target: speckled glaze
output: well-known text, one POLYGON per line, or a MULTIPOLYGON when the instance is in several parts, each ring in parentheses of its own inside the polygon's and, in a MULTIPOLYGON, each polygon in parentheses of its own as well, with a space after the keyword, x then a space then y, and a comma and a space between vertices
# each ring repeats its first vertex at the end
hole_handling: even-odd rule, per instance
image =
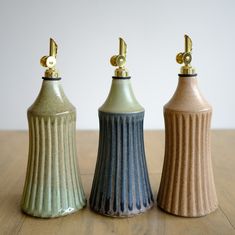
POLYGON ((144 212, 153 206, 154 202, 148 176, 147 166, 145 157, 143 131, 144 108, 137 101, 132 91, 130 79, 113 79, 111 89, 108 97, 104 104, 100 107, 99 112, 100 130, 98 155, 96 165, 95 173, 93 181, 90 199, 90 208, 97 213, 108 216, 117 217, 129 217, 144 212))
POLYGON ((197 80, 196 76, 189 76, 179 77, 178 86, 175 93, 168 103, 164 107, 164 115, 166 131, 165 150, 164 162, 160 186, 157 200, 158 206, 169 213, 180 216, 189 217, 198 217, 206 215, 210 213, 218 208, 218 203, 215 186, 211 158, 210 135, 210 127, 212 112, 212 107, 203 97, 200 92, 197 85, 197 80))
POLYGON ((47 218, 63 216, 77 211, 85 206, 86 202, 78 169, 76 143, 76 109, 69 101, 65 95, 60 81, 44 80, 39 94, 36 100, 28 110, 29 138, 29 150, 27 170, 21 206, 22 210, 26 213, 33 216, 47 218))

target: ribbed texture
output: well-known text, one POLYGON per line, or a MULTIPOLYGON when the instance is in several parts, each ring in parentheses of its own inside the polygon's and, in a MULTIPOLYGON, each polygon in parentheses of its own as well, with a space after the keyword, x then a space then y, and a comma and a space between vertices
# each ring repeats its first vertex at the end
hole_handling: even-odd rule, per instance
POLYGON ((211 159, 210 144, 210 130, 211 112, 191 113, 184 113, 169 111, 165 111, 164 115, 166 131, 165 150, 165 157, 161 181, 157 199, 159 207, 168 212, 177 215, 188 217, 196 217, 205 215, 215 210, 218 205, 214 182, 211 159))
POLYGON ((52 117, 34 116, 29 113, 28 115, 29 131, 29 151, 27 171, 24 190, 22 200, 22 210, 31 215, 39 217, 55 217, 68 214, 80 209, 85 205, 85 198, 78 170, 77 162, 76 139, 75 135, 76 125, 76 113, 71 113, 52 117))
POLYGON ((153 205, 153 198, 150 186, 145 157, 143 134, 143 124, 144 112, 133 114, 112 114, 101 112, 99 113, 100 123, 100 131, 98 155, 90 199, 90 208, 98 213, 110 216, 131 216, 143 212, 148 209, 153 205))

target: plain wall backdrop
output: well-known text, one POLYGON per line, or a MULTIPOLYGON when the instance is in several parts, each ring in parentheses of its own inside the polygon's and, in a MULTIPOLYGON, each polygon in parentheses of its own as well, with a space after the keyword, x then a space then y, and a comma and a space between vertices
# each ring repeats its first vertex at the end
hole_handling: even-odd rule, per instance
POLYGON ((193 59, 192 64, 197 70, 200 90, 214 109, 212 123, 212 128, 235 128, 235 58, 235 4, 234 0, 209 1, 205 0, 189 1, 162 1, 158 0, 144 1, 116 1, 108 0, 92 1, 88 0, 84 1, 75 0, 25 1, 0 0, 0 73, 1 78, 0 89, 0 129, 27 129, 27 121, 26 110, 34 101, 40 89, 45 68, 40 67, 39 61, 42 56, 48 54, 49 38, 53 37, 58 45, 57 67, 60 72, 65 93, 73 104, 77 107, 77 128, 82 129, 98 129, 98 120, 97 109, 106 100, 115 68, 109 64, 110 57, 118 52, 118 37, 123 37, 128 44, 127 67, 132 77, 132 83, 135 94, 140 103, 145 107, 145 129, 164 128, 163 106, 170 98, 176 89, 180 67, 175 60, 176 54, 184 50, 184 33, 189 34, 193 41, 193 59))

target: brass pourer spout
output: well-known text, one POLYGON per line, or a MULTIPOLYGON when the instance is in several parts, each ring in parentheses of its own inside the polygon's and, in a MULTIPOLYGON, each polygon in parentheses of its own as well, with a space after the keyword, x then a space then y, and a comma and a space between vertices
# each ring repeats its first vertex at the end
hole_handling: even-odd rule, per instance
POLYGON ((181 52, 177 54, 176 59, 177 63, 182 64, 184 63, 184 66, 181 67, 181 69, 180 73, 183 74, 195 74, 195 69, 191 66, 192 56, 192 42, 191 38, 187 35, 185 35, 185 52, 181 52))
POLYGON ((45 77, 48 78, 58 78, 59 76, 59 74, 56 68, 55 67, 56 63, 57 49, 58 47, 55 41, 51 38, 50 39, 50 45, 49 52, 49 56, 43 56, 40 61, 40 63, 42 66, 47 68, 45 72, 45 77))
POLYGON ((111 65, 115 66, 119 66, 118 67, 115 71, 115 76, 118 77, 127 77, 129 76, 128 71, 125 67, 126 61, 126 57, 127 45, 123 39, 121 38, 119 38, 119 54, 117 55, 112 56, 110 60, 111 65))

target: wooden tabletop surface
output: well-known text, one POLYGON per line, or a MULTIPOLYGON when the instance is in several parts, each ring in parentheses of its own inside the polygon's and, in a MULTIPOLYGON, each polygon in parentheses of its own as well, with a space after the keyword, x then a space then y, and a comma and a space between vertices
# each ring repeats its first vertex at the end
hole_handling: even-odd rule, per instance
MULTIPOLYGON (((163 234, 172 235, 207 235, 211 234, 226 235, 230 235, 235 234, 235 130, 216 130, 212 132, 212 157, 217 193, 219 201, 219 209, 215 212, 207 216, 199 218, 184 218, 173 216, 162 211, 156 206, 144 214, 135 217, 124 219, 110 218, 95 214, 89 210, 89 206, 82 210, 69 216, 53 219, 40 219, 31 217, 24 214, 20 211, 20 203, 26 170, 28 146, 28 133, 24 131, 0 131, 0 234, 29 234, 33 235, 38 234, 75 234, 102 235, 106 234, 143 235, 159 235, 163 234)), ((80 170, 87 199, 89 196, 93 176, 97 154, 98 142, 98 131, 79 131, 77 135, 78 153, 80 170)), ((145 131, 145 142, 146 154, 151 184, 155 199, 158 190, 164 154, 164 131, 145 131)))

